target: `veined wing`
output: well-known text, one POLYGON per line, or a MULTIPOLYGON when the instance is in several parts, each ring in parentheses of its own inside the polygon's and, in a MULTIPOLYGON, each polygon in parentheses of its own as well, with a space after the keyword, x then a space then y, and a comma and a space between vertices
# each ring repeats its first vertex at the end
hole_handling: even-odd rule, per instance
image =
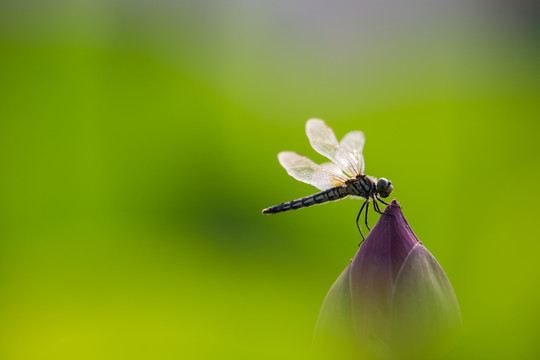
POLYGON ((347 153, 354 162, 357 170, 362 174, 364 173, 365 165, 363 155, 362 153, 365 141, 365 137, 362 131, 351 131, 344 136, 340 143, 341 148, 347 153))
POLYGON ((294 152, 286 151, 278 153, 278 157, 280 164, 284 167, 288 174, 297 180, 307 183, 321 190, 325 190, 335 186, 339 186, 347 180, 347 178, 338 167, 330 163, 319 165, 308 158, 294 152))
POLYGON ((339 176, 345 180, 347 180, 346 174, 345 176, 342 171, 337 165, 332 162, 326 162, 319 165, 322 169, 333 176, 339 176))
MULTIPOLYGON (((324 121, 317 119, 309 119, 306 124, 306 133, 312 147, 318 152, 329 159, 342 169, 344 173, 352 177, 362 173, 357 160, 356 162, 346 151, 344 151, 340 146, 332 130, 324 121)), ((347 141, 347 145, 352 144, 352 139, 347 141)))

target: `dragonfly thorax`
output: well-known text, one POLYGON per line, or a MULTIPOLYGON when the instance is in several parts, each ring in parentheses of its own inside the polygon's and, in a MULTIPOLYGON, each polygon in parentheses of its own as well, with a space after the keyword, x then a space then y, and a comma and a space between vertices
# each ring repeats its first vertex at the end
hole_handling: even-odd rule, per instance
POLYGON ((356 196, 362 197, 367 199, 372 197, 377 194, 377 186, 375 180, 369 176, 365 175, 360 175, 355 178, 349 180, 344 184, 347 188, 349 194, 356 196))
POLYGON ((360 175, 355 178, 349 180, 344 184, 347 188, 348 193, 355 196, 359 196, 365 198, 371 198, 378 195, 384 198, 388 197, 392 191, 393 187, 392 182, 384 178, 380 178, 378 181, 370 176, 364 175, 360 175))

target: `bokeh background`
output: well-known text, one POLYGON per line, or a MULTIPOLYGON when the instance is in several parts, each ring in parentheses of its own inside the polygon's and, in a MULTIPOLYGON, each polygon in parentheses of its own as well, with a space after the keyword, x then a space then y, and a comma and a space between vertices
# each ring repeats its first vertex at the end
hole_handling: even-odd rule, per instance
POLYGON ((538 359, 540 355, 540 283, 538 209, 540 88, 539 7, 533 0, 486 1, 432 0, 166 1, 81 0, 3 1, 0 7, 0 358, 10 359, 308 359, 313 329, 326 291, 355 254, 359 238, 354 221, 361 201, 348 200, 274 216, 261 216, 264 207, 313 193, 315 189, 288 177, 275 158, 280 150, 294 150, 323 162, 309 146, 303 127, 309 117, 324 118, 340 137, 352 129, 366 132, 366 173, 391 179, 410 225, 445 270, 454 287, 463 314, 464 332, 443 359, 538 359))

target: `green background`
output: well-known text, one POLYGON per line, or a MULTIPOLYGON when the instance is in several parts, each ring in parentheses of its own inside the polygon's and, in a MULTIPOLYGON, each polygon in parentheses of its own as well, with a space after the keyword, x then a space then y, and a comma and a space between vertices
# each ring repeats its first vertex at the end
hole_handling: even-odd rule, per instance
MULTIPOLYGON (((464 331, 445 358, 536 359, 540 357, 540 281, 538 219, 540 57, 537 7, 532 2, 415 0, 410 2, 288 1, 58 1, 3 1, 0 6, 0 358, 7 359, 292 359, 307 358, 318 311, 328 289, 356 252, 359 239, 354 219, 362 202, 351 199, 284 214, 261 216, 262 208, 313 193, 316 189, 288 177, 275 156, 282 150, 295 150, 320 163, 324 159, 310 148, 303 129, 309 117, 326 119, 339 138, 352 129, 366 132, 366 174, 392 179, 394 194, 415 233, 440 263, 454 287, 462 311, 464 331)), ((378 217, 371 213, 372 226, 378 217)))

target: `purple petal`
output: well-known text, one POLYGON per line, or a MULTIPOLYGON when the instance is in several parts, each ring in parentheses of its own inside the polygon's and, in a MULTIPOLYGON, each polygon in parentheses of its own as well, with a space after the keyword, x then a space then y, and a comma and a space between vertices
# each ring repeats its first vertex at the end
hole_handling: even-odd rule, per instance
POLYGON ((461 321, 458 304, 452 288, 442 269, 435 259, 418 240, 405 219, 395 199, 387 208, 362 245, 354 258, 329 291, 321 309, 315 335, 316 344, 324 342, 327 348, 339 349, 339 353, 348 348, 347 354, 361 355, 368 358, 374 357, 383 358, 396 354, 400 356, 414 356, 426 353, 426 349, 433 350, 439 341, 458 328, 461 321))
POLYGON ((423 245, 419 243, 413 249, 405 261, 395 283, 391 317, 392 331, 391 341, 394 349, 399 349, 399 352, 420 356, 422 351, 426 351, 425 347, 418 347, 417 344, 430 344, 430 350, 435 346, 440 347, 461 325, 461 318, 458 303, 451 285, 444 272, 436 260, 423 245), (409 334, 415 334, 412 342, 409 334))
POLYGON ((354 300, 354 305, 353 309, 357 327, 357 335, 361 338, 375 337, 387 341, 390 337, 390 322, 380 320, 390 318, 394 282, 408 254, 419 241, 410 228, 402 213, 398 203, 394 200, 387 208, 375 226, 369 234, 350 265, 351 271, 352 296, 354 300))
POLYGON ((334 348, 339 348, 341 353, 346 352, 354 353, 357 350, 354 319, 351 315, 352 306, 351 287, 350 266, 348 266, 333 284, 324 301, 320 312, 314 336, 314 342, 320 345, 325 345, 319 347, 319 351, 329 350, 329 358, 334 348))

